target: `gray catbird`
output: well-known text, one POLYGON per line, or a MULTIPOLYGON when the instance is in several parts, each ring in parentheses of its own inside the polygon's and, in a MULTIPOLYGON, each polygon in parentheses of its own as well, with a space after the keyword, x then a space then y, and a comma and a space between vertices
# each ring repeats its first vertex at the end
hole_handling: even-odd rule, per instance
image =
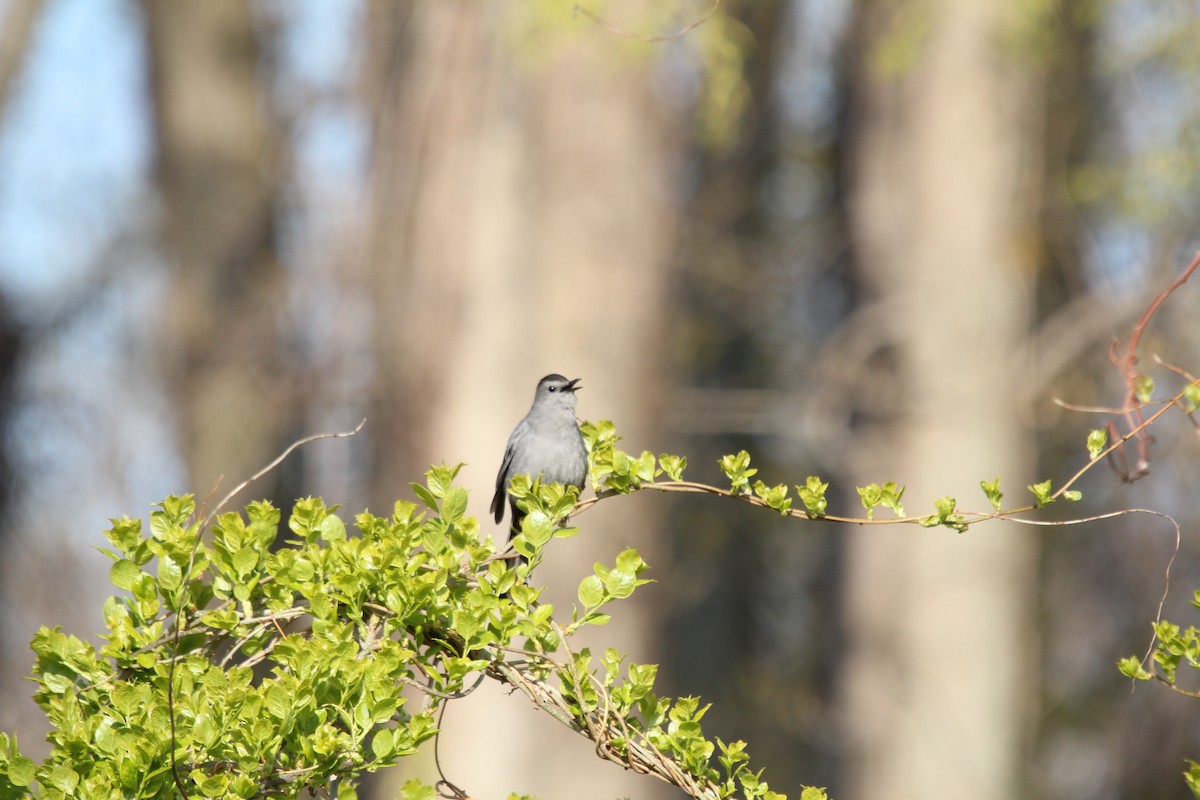
MULTIPOLYGON (((568 380, 560 374, 550 374, 539 381, 530 410, 510 434, 496 481, 496 490, 490 509, 498 523, 502 520, 507 487, 515 475, 525 474, 536 480, 539 476, 543 483, 557 482, 582 489, 587 473, 587 455, 574 412, 579 379, 568 380)), ((509 541, 520 531, 523 514, 510 497, 511 521, 509 541)))

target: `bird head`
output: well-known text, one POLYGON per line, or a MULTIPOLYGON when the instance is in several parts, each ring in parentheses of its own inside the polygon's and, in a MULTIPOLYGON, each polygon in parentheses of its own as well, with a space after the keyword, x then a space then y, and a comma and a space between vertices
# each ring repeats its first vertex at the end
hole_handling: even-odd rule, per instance
POLYGON ((542 403, 552 403, 570 408, 574 408, 576 402, 575 393, 582 388, 579 384, 580 378, 568 379, 559 374, 550 374, 540 380, 537 387, 534 400, 535 404, 542 403))

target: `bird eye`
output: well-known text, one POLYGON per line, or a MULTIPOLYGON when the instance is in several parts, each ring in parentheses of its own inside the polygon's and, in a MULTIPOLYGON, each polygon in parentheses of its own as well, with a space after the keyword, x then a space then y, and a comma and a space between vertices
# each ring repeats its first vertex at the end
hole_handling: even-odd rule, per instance
POLYGON ((550 385, 549 387, 548 385, 548 391, 553 393, 557 391, 558 387, 554 385, 550 385))

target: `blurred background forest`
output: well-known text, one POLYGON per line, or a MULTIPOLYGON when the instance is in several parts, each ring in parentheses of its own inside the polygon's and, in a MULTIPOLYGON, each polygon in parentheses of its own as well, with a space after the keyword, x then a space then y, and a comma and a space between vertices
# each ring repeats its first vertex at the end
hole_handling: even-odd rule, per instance
MULTIPOLYGON (((1011 506, 1027 502, 1026 484, 1064 480, 1086 461, 1085 433, 1108 418, 1054 405, 1120 406, 1124 389, 1108 350, 1192 257, 1200 208, 1200 9, 1181 0, 767 0, 587 1, 608 27, 562 1, 0 0, 0 730, 18 733, 25 753, 45 753, 43 718, 30 699, 28 639, 38 624, 60 625, 85 637, 102 630, 108 561, 94 549, 110 516, 144 516, 166 494, 230 489, 302 435, 367 426, 356 438, 313 443, 247 492, 283 505, 304 494, 383 513, 432 462, 462 463, 475 514, 483 518, 505 439, 544 373, 581 376, 580 417, 615 420, 627 450, 686 453, 690 479, 719 483, 718 455, 748 448, 767 483, 829 480, 832 512, 861 514, 854 485, 897 480, 911 514, 950 494, 965 508, 986 508, 978 481, 1000 475, 1011 506)), ((561 609, 592 562, 638 547, 656 578, 596 640, 662 665, 661 691, 711 700, 708 733, 745 741, 775 790, 822 784, 837 798, 1185 798, 1184 759, 1200 757, 1196 702, 1120 676, 1116 659, 1146 650, 1175 534, 1167 522, 1144 514, 1051 529, 995 521, 967 532, 806 524, 714 498, 653 496, 608 499, 578 519, 584 535, 555 543, 538 576, 561 609)), ((586 743, 502 692, 478 692, 447 711, 442 766, 476 797, 669 797, 663 788, 595 759, 586 743)), ((1149 475, 1131 484, 1100 468, 1084 478, 1084 502, 1038 513, 1053 520, 1142 506, 1174 515, 1184 532, 1164 616, 1188 624, 1199 573, 1196 428, 1179 412, 1155 425, 1149 475)), ((1171 297, 1143 336, 1142 367, 1171 395, 1183 382, 1149 355, 1200 373, 1200 286, 1193 281, 1171 297)), ((393 797, 397 783, 382 775, 373 796, 393 797)))

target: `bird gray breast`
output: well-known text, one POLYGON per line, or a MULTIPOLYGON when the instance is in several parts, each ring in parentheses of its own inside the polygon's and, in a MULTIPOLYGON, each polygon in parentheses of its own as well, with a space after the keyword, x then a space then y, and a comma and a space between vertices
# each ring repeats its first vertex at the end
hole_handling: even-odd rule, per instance
POLYGON ((527 474, 535 478, 540 474, 544 483, 559 482, 568 485, 582 486, 586 476, 586 452, 573 412, 568 408, 555 408, 551 414, 549 409, 541 409, 537 415, 532 413, 520 423, 525 429, 514 446, 513 459, 508 471, 508 477, 518 474, 527 474))

